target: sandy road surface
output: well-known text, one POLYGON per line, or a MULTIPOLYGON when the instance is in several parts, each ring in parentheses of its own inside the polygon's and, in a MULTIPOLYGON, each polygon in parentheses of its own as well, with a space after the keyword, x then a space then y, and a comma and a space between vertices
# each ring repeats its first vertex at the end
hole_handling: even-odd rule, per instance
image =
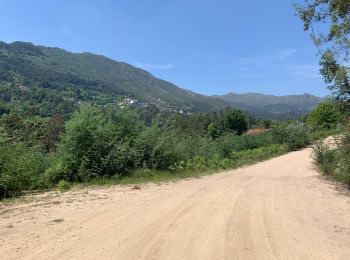
POLYGON ((204 177, 199 179, 186 180, 175 183, 143 186, 141 190, 134 190, 130 187, 119 187, 71 191, 63 195, 53 192, 35 196, 32 202, 7 205, 0 205, 0 259, 247 259, 350 259, 350 198, 345 192, 322 178, 313 170, 310 149, 305 149, 248 167, 204 177))

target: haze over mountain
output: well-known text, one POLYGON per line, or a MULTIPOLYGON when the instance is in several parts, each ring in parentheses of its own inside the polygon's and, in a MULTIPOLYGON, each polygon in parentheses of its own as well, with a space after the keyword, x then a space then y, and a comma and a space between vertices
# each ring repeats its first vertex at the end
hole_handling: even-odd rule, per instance
POLYGON ((299 117, 306 114, 312 110, 322 99, 322 98, 311 95, 306 93, 301 95, 288 95, 284 96, 266 95, 258 93, 251 93, 239 94, 231 92, 225 95, 217 96, 213 96, 223 100, 229 103, 234 107, 253 113, 256 116, 262 118, 280 119, 285 118, 294 118, 299 117))
POLYGON ((308 94, 282 97, 252 93, 244 94, 237 94, 231 93, 221 96, 205 96, 180 88, 173 84, 155 77, 145 70, 137 68, 126 63, 115 61, 104 56, 87 53, 72 53, 59 48, 53 48, 41 46, 36 46, 31 43, 23 42, 15 42, 8 44, 0 41, 0 110, 5 111, 18 108, 19 104, 24 108, 35 107, 44 115, 62 111, 66 112, 73 111, 76 104, 83 102, 90 102, 103 105, 110 104, 117 104, 125 98, 130 98, 171 110, 183 110, 191 112, 202 111, 216 111, 231 106, 248 111, 259 117, 278 118, 289 118, 297 117, 311 111, 321 99, 308 94))

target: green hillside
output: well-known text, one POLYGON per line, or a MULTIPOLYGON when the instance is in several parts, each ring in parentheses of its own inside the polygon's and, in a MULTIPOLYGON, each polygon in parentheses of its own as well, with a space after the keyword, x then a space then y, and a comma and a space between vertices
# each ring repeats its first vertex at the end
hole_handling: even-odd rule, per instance
POLYGON ((321 99, 308 94, 289 96, 276 96, 253 93, 241 94, 230 93, 222 96, 214 96, 210 97, 202 95, 180 88, 173 84, 155 77, 147 71, 137 68, 123 62, 118 62, 103 56, 89 53, 72 53, 62 49, 39 46, 24 42, 15 42, 8 44, 0 41, 0 115, 12 111, 21 112, 31 110, 42 116, 49 116, 59 112, 69 115, 79 104, 84 102, 116 106, 126 99, 138 100, 141 105, 153 105, 170 111, 207 112, 217 111, 229 106, 248 111, 260 118, 281 119, 299 117, 311 111, 321 99))
POLYGON ((0 41, 0 112, 16 109, 25 109, 29 107, 35 107, 42 116, 50 115, 56 112, 63 112, 67 113, 73 111, 77 104, 85 101, 101 104, 115 104, 126 98, 132 98, 144 102, 174 110, 181 109, 187 111, 215 111, 228 106, 226 102, 216 98, 203 96, 180 88, 170 83, 155 77, 146 71, 132 66, 123 62, 118 62, 103 56, 86 53, 73 53, 57 48, 51 48, 33 45, 32 43, 16 42, 8 44, 0 41))

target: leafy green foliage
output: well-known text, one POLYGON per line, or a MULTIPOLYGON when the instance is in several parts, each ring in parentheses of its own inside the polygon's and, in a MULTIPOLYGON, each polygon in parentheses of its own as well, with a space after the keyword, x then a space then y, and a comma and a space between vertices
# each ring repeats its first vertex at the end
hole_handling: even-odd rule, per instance
POLYGON ((315 161, 318 166, 323 173, 332 177, 339 181, 345 183, 350 187, 350 167, 349 163, 350 153, 350 133, 348 129, 345 134, 338 141, 337 139, 336 145, 330 146, 325 141, 320 141, 315 145, 314 150, 314 155, 315 161))
POLYGON ((55 187, 65 191, 72 182, 88 182, 100 179, 108 179, 120 181, 139 178, 141 180, 172 178, 194 174, 207 171, 225 169, 265 159, 283 152, 300 148, 308 143, 307 129, 300 123, 283 124, 270 126, 273 130, 254 135, 242 134, 252 120, 245 114, 232 108, 216 113, 204 113, 189 115, 174 114, 162 112, 152 118, 152 123, 143 121, 138 111, 131 109, 119 109, 87 105, 83 105, 63 124, 62 115, 55 115, 49 118, 41 118, 36 116, 11 114, 2 116, 0 122, 0 198, 18 195, 25 190, 55 187), (215 128, 215 134, 210 134, 211 127, 215 128))
POLYGON ((43 177, 43 173, 50 163, 50 158, 43 156, 38 148, 34 147, 27 149, 22 144, 11 144, 0 140, 0 198, 13 196, 21 194, 22 190, 27 189, 38 189, 46 187, 43 177))
POLYGON ((247 123, 245 117, 241 111, 232 109, 227 109, 224 114, 223 122, 225 128, 235 132, 239 135, 240 135, 245 131, 247 130, 247 123))
POLYGON ((350 0, 325 0, 321 1, 315 0, 310 1, 306 1, 306 5, 295 4, 295 6, 300 18, 304 24, 304 30, 311 30, 313 40, 317 47, 321 57, 321 61, 320 62, 321 68, 320 72, 323 77, 325 82, 329 85, 329 89, 333 91, 336 99, 341 100, 345 110, 349 112, 350 87, 348 62, 349 58, 350 44, 349 36, 350 32, 350 0), (324 31, 327 33, 317 33, 317 26, 320 28, 319 31, 324 31))
POLYGON ((88 106, 83 106, 76 112, 73 115, 66 125, 66 130, 58 150, 58 160, 53 169, 49 169, 47 176, 50 180, 60 179, 64 179, 72 181, 85 181, 93 177, 102 176, 123 175, 127 173, 138 165, 138 155, 136 150, 132 149, 133 140, 138 133, 142 129, 136 115, 131 111, 124 112, 112 111, 107 111, 104 113, 99 109, 88 106), (67 170, 63 172, 62 168, 67 170))
POLYGON ((306 146, 306 145, 310 144, 310 131, 306 124, 299 122, 294 122, 296 123, 282 124, 272 130, 273 138, 275 140, 280 143, 286 143, 290 151, 291 150, 296 150, 306 146))
POLYGON ((307 117, 307 123, 316 129, 333 129, 337 128, 337 126, 344 122, 344 119, 341 113, 336 106, 332 103, 328 102, 324 102, 319 104, 307 117))
MULTIPOLYGON (((350 69, 349 65, 350 43, 350 0, 315 0, 311 1, 306 1, 306 6, 296 5, 296 9, 301 19, 304 23, 304 30, 310 30, 315 44, 321 57, 320 63, 321 67, 320 72, 333 94, 344 115, 344 119, 350 116, 350 84, 349 73, 350 69), (317 33, 317 27, 321 31, 326 33, 317 33)), ((349 130, 344 134, 344 138, 338 143, 338 147, 328 147, 325 143, 320 142, 316 145, 314 151, 316 163, 324 173, 332 176, 350 185, 350 145, 349 130)), ((308 116, 308 122, 314 127, 320 127, 326 129, 334 128, 336 124, 343 120, 342 116, 332 104, 321 104, 308 116)))
POLYGON ((322 140, 317 142, 313 150, 316 163, 321 167, 323 172, 328 175, 332 175, 336 167, 337 162, 336 158, 337 150, 335 149, 328 149, 328 148, 325 143, 322 140))
POLYGON ((63 192, 69 190, 70 188, 70 183, 64 180, 60 180, 58 183, 58 186, 59 190, 63 192))

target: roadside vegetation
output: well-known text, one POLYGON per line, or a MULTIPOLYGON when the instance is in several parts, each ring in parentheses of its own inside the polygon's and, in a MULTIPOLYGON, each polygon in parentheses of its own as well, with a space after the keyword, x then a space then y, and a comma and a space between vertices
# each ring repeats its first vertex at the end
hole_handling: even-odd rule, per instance
POLYGON ((320 105, 309 116, 314 120, 318 121, 318 129, 324 129, 327 131, 338 128, 339 130, 333 133, 332 139, 321 139, 317 141, 314 147, 314 156, 315 162, 318 167, 325 175, 333 177, 335 180, 340 181, 346 184, 350 187, 350 130, 345 117, 336 106, 328 106, 320 105))
POLYGON ((25 191, 46 189, 56 187, 63 191, 68 189, 73 185, 88 183, 93 184, 137 183, 147 181, 160 181, 201 175, 224 169, 236 168, 304 147, 320 136, 328 135, 333 128, 324 129, 314 128, 311 123, 299 121, 275 122, 264 120, 257 120, 251 115, 231 108, 215 113, 201 113, 189 115, 164 111, 145 116, 149 111, 124 108, 102 107, 83 105, 66 120, 58 114, 48 118, 43 118, 32 114, 4 114, 0 120, 0 197, 5 198, 20 195, 25 191), (249 134, 249 128, 253 134, 249 134))
POLYGON ((309 31, 318 51, 320 57, 320 73, 323 77, 324 81, 333 95, 334 103, 324 104, 317 107, 309 116, 308 122, 315 128, 322 129, 334 129, 338 125, 340 120, 345 125, 342 132, 335 136, 335 142, 319 141, 314 148, 315 161, 321 171, 325 174, 334 177, 335 179, 345 183, 350 186, 350 82, 349 73, 350 69, 349 65, 350 51, 350 0, 327 0, 323 1, 314 0, 310 1, 305 1, 305 5, 299 4, 294 5, 300 18, 304 24, 304 30, 309 31))
POLYGON ((325 175, 333 177, 336 180, 342 182, 346 184, 350 187, 350 169, 349 165, 350 151, 350 136, 347 131, 346 135, 338 137, 335 141, 335 143, 331 146, 323 141, 320 141, 316 144, 314 149, 315 161, 319 168, 325 175))

